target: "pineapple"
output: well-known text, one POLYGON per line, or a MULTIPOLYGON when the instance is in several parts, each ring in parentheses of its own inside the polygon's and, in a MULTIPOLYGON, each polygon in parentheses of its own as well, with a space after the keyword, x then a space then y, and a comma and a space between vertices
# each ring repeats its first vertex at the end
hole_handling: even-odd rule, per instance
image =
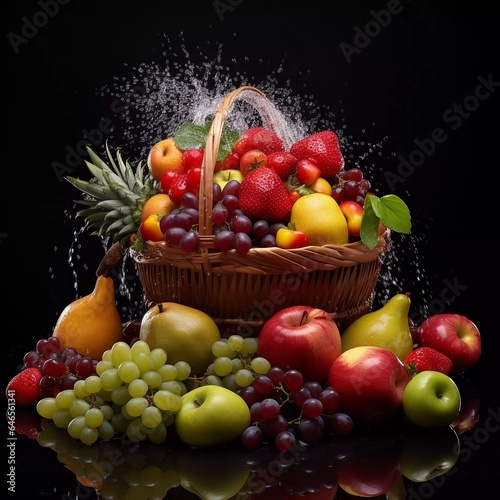
POLYGON ((134 171, 128 160, 124 162, 118 149, 115 162, 106 143, 106 151, 110 162, 110 166, 100 159, 97 154, 87 147, 90 160, 85 162, 93 177, 89 182, 69 176, 65 178, 83 193, 85 199, 75 201, 75 203, 89 207, 78 211, 76 215, 84 217, 87 228, 97 235, 111 237, 114 242, 119 242, 124 245, 130 244, 132 237, 136 235, 139 229, 142 209, 146 201, 152 196, 160 191, 159 184, 152 179, 146 166, 140 161, 134 171))

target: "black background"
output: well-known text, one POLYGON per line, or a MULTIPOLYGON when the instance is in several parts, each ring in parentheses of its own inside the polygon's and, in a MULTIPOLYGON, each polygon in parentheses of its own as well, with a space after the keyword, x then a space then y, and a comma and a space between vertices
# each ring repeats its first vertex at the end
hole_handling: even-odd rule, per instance
MULTIPOLYGON (((332 110, 352 146, 352 163, 367 149, 362 142, 383 143, 381 156, 372 155, 381 195, 391 191, 405 199, 413 215, 412 237, 403 238, 392 273, 397 279, 390 290, 412 293, 412 313, 418 321, 428 312, 457 312, 476 322, 483 336, 483 357, 472 373, 486 409, 498 409, 498 395, 495 354, 498 345, 495 303, 497 296, 496 206, 499 84, 494 84, 481 102, 472 97, 481 78, 500 83, 498 59, 498 23, 487 2, 462 3, 415 0, 331 3, 328 9, 317 0, 291 7, 289 2, 236 1, 206 2, 132 2, 72 0, 62 5, 51 2, 51 16, 40 15, 44 2, 24 1, 3 6, 4 89, 0 227, 4 384, 13 376, 24 355, 40 338, 48 336, 63 306, 92 289, 94 271, 102 255, 102 246, 93 238, 81 236, 80 261, 73 267, 67 262, 75 228, 82 227, 75 219, 72 201, 79 194, 54 171, 54 161, 64 165, 68 147, 76 148, 84 143, 83 130, 96 130, 104 117, 119 127, 124 125, 110 107, 110 98, 100 97, 98 89, 112 86, 116 78, 130 78, 139 64, 164 65, 166 60, 182 60, 182 46, 189 52, 189 62, 199 68, 222 49, 222 65, 233 77, 238 70, 243 75, 241 83, 258 85, 273 73, 277 86, 332 110), (418 148, 416 141, 428 141, 439 127, 447 138, 410 171, 399 171, 400 156, 408 160, 418 148), (383 28, 375 23, 373 14, 394 5, 399 8, 383 28), (458 120, 454 106, 477 104, 477 108, 458 120), (384 176, 389 172, 402 176, 392 190, 384 176), (356 46, 356 35, 368 29, 364 47, 356 46), (39 26, 26 32, 28 22, 38 22, 39 26), (346 59, 347 44, 356 50, 346 59), (175 47, 175 55, 165 49, 175 47)), ((435 494, 435 498, 474 498, 481 488, 499 486, 486 454, 498 465, 497 435, 492 435, 455 477, 435 494)), ((38 460, 55 460, 33 446, 29 451, 32 474, 45 485, 57 480, 71 482, 62 470, 47 476, 38 460)), ((62 174, 88 179, 88 173, 82 160, 62 174)), ((122 144, 129 155, 138 155, 137 145, 122 144)), ((36 498, 36 481, 25 488, 36 498)))

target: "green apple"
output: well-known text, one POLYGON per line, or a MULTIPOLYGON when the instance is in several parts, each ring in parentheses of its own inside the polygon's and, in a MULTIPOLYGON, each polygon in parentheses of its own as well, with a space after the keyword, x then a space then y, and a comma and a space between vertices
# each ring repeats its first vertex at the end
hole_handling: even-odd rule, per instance
POLYGON ((180 484, 183 489, 193 493, 205 500, 225 500, 233 498, 240 492, 245 485, 250 474, 250 467, 247 462, 248 457, 244 448, 239 446, 227 447, 219 449, 210 449, 202 450, 184 446, 177 448, 174 455, 175 469, 180 477, 180 484))
POLYGON ((458 435, 452 427, 449 426, 443 429, 438 429, 434 432, 420 432, 417 434, 405 435, 403 439, 403 446, 400 463, 400 467, 405 477, 414 482, 426 482, 446 473, 455 466, 460 454, 460 441, 458 435))
POLYGON ((220 170, 215 173, 213 177, 213 181, 219 185, 222 190, 228 182, 232 180, 236 180, 241 183, 244 177, 242 171, 237 169, 227 169, 223 170, 220 170))
POLYGON ((433 428, 446 426, 450 425, 459 412, 461 405, 461 396, 458 388, 455 382, 449 376, 437 371, 428 370, 421 372, 414 376, 406 386, 403 395, 403 410, 408 420, 412 423, 423 428, 433 428))
POLYGON ((182 398, 182 405, 175 417, 175 428, 180 439, 188 445, 200 448, 217 447, 236 441, 244 430, 250 425, 250 411, 246 402, 236 393, 224 387, 212 385, 208 385, 199 387, 187 392, 182 398))

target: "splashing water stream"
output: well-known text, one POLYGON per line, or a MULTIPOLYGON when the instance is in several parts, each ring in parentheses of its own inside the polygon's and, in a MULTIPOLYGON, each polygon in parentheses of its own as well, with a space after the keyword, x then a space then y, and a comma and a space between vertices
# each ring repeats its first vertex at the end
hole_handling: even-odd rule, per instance
MULTIPOLYGON (((142 64, 127 68, 127 75, 115 78, 113 84, 99 89, 96 95, 105 99, 113 99, 113 109, 119 109, 117 125, 108 139, 113 148, 118 147, 137 161, 144 160, 153 144, 173 134, 179 125, 186 122, 203 124, 213 116, 221 100, 228 92, 243 85, 251 85, 262 91, 267 98, 263 100, 255 95, 246 95, 234 102, 226 121, 227 126, 239 132, 256 125, 265 125, 266 118, 272 120, 275 129, 288 147, 297 140, 311 133, 331 129, 337 133, 347 168, 359 166, 370 181, 374 192, 381 195, 386 194, 381 187, 385 163, 396 154, 384 150, 387 138, 372 142, 347 134, 342 109, 334 110, 327 104, 317 103, 311 94, 294 95, 288 82, 283 82, 283 65, 278 66, 262 80, 247 75, 240 69, 233 71, 230 66, 238 67, 237 61, 231 59, 231 65, 224 62, 223 46, 219 45, 214 59, 200 52, 197 56, 204 60, 204 64, 195 64, 180 34, 180 49, 167 37, 162 45, 164 49, 162 53, 163 63, 142 64)), ((414 312, 420 319, 428 315, 428 291, 433 281, 427 274, 420 247, 424 241, 424 228, 419 228, 410 235, 393 235, 392 249, 387 255, 381 271, 374 304, 384 304, 393 294, 408 291, 417 297, 414 312), (411 272, 404 274, 404 266, 411 262, 411 272)), ((116 270, 117 294, 124 320, 136 318, 142 313, 141 290, 132 258, 127 253, 120 269, 116 270)), ((72 270, 76 298, 79 294, 80 272, 85 273, 89 268, 81 252, 86 246, 81 240, 87 236, 82 221, 75 222, 74 214, 68 214, 67 221, 76 225, 66 261, 72 270)), ((109 241, 102 240, 103 253, 108 249, 109 241)))

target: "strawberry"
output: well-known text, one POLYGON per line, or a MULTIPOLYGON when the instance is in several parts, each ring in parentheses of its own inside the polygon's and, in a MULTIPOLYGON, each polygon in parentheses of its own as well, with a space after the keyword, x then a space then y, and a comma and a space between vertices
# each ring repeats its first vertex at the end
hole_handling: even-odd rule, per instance
POLYGON ((204 151, 201 149, 189 149, 182 152, 181 165, 183 172, 187 172, 190 168, 200 168, 203 160, 204 155, 204 151))
POLYGON ((250 219, 263 219, 269 222, 277 222, 282 220, 290 213, 292 205, 288 192, 283 182, 275 171, 265 166, 254 170, 248 173, 241 183, 239 193, 239 207, 250 219))
POLYGON ((283 142, 274 131, 261 127, 253 127, 245 131, 235 143, 233 147, 233 152, 237 154, 240 158, 246 152, 252 149, 257 149, 268 155, 274 152, 284 150, 283 142))
POLYGON ((321 169, 321 176, 328 179, 333 177, 344 167, 344 159, 339 147, 338 137, 332 130, 327 130, 310 135, 298 141, 291 146, 290 153, 295 156, 298 160, 305 159, 311 160, 321 169))
POLYGON ((428 370, 437 371, 447 375, 450 373, 452 362, 448 356, 432 348, 426 347, 418 347, 408 354, 404 361, 404 364, 409 374, 413 376, 420 372, 428 370))
POLYGON ((14 399, 15 403, 21 406, 33 406, 39 401, 41 397, 40 380, 42 377, 41 371, 36 368, 27 368, 14 376, 7 385, 6 392, 6 397, 14 399))
POLYGON ((38 436, 42 429, 40 423, 40 417, 31 410, 25 408, 20 411, 17 411, 15 417, 15 432, 18 434, 27 436, 28 438, 36 440, 38 436))
POLYGON ((298 161, 296 157, 289 152, 283 151, 278 151, 268 155, 267 162, 267 166, 278 173, 279 177, 283 180, 287 179, 293 171, 296 166, 298 161))

